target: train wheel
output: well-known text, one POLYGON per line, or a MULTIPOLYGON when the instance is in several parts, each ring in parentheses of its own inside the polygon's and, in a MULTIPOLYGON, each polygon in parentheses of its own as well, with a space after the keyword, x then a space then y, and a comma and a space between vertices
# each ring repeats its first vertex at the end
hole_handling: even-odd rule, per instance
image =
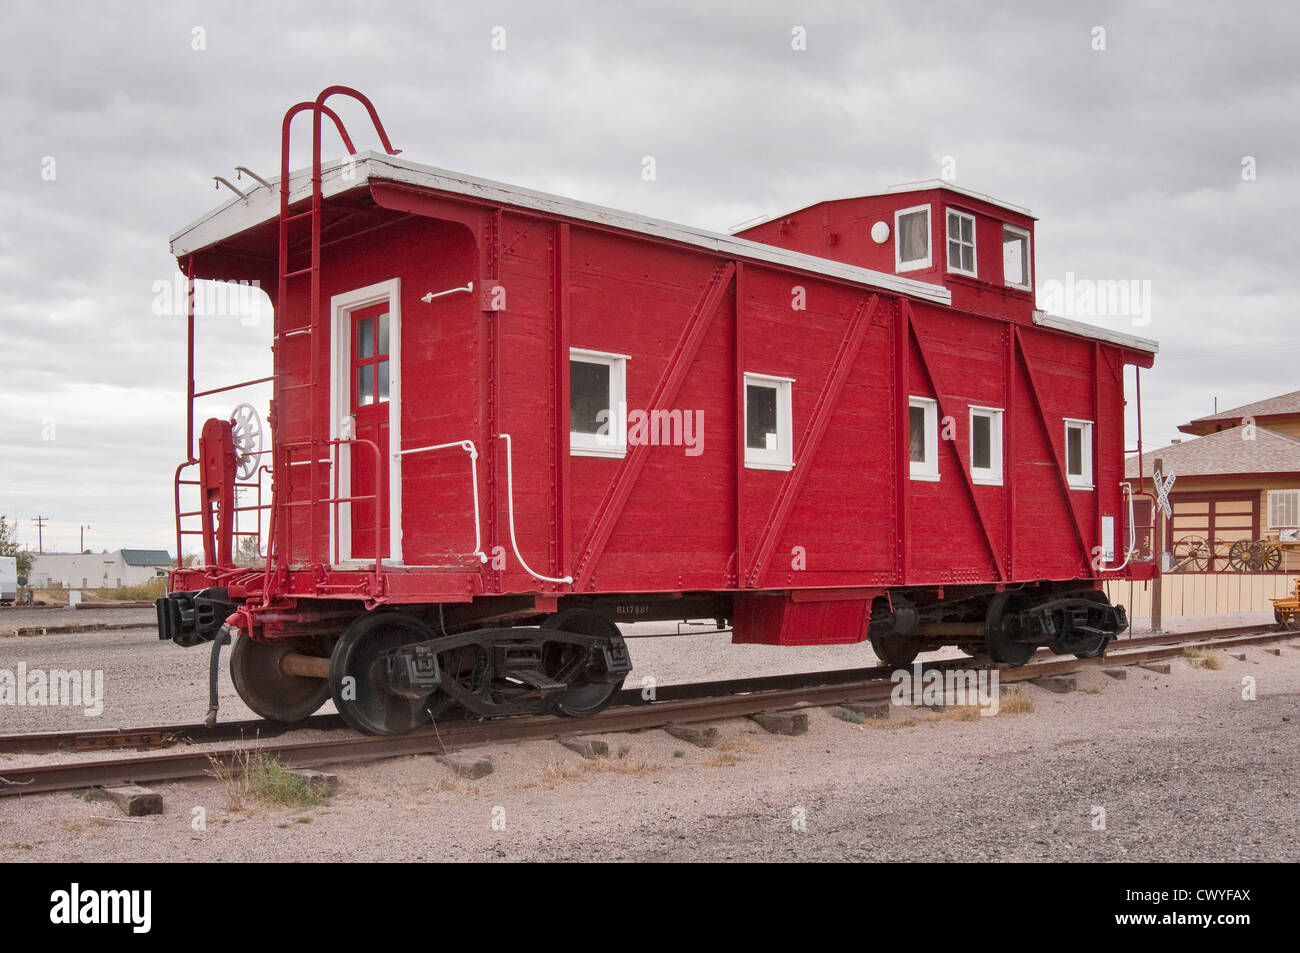
POLYGON ((230 673, 235 687, 243 702, 258 715, 269 720, 286 723, 301 721, 318 710, 330 696, 329 682, 325 679, 282 674, 280 662, 287 654, 298 653, 323 657, 327 654, 318 640, 296 639, 265 643, 251 641, 247 634, 241 634, 235 643, 230 660, 230 673))
MULTIPOLYGON (((1095 638, 1082 645, 1078 650, 1073 652, 1076 657, 1081 659, 1102 657, 1111 637, 1104 635, 1095 638)), ((1080 593, 1079 597, 1107 606, 1111 605, 1109 600, 1102 591, 1092 590, 1085 593, 1080 593)))
MULTIPOLYGON (((625 678, 619 678, 614 682, 595 680, 587 674, 588 651, 581 646, 556 642, 546 643, 543 649, 543 668, 546 674, 568 684, 570 688, 549 697, 553 709, 563 715, 574 717, 594 715, 608 706, 621 690, 625 678)), ((616 625, 591 609, 567 609, 548 617, 540 627, 545 630, 555 630, 611 639, 617 645, 623 645, 621 633, 616 625)))
POLYGON ((1016 667, 1026 664, 1036 652, 1037 645, 1014 641, 1013 636, 1019 629, 1021 623, 1020 614, 1032 607, 1031 599, 1021 593, 1013 591, 1005 591, 995 595, 989 604, 985 622, 985 635, 988 652, 993 661, 1007 664, 1016 667))
POLYGON ((920 646, 917 641, 905 635, 891 634, 881 636, 868 634, 869 639, 873 652, 887 665, 897 667, 906 667, 914 661, 919 653, 920 646))
POLYGON ((328 685, 336 707, 349 726, 362 733, 381 735, 401 734, 432 721, 427 699, 412 699, 389 692, 384 653, 401 646, 434 638, 432 632, 418 620, 395 612, 369 613, 356 620, 344 631, 332 653, 328 685))

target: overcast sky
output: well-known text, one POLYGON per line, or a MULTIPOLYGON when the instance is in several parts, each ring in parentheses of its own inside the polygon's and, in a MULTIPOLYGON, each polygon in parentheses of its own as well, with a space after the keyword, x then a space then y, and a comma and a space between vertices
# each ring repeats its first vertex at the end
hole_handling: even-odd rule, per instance
MULTIPOLYGON (((184 454, 184 320, 156 312, 154 284, 176 275, 167 237, 227 198, 210 180, 242 164, 268 177, 278 172, 279 124, 285 108, 337 82, 370 95, 404 158, 722 231, 752 218, 956 171, 955 183, 1030 208, 1037 217, 1037 282, 1041 305, 1048 281, 1150 281, 1150 315, 1088 319, 1161 341, 1155 371, 1143 375, 1145 446, 1164 446, 1194 416, 1300 388, 1294 279, 1300 250, 1299 11, 1279 3, 915 3, 373 3, 6 3, 0 49, 0 345, 0 511, 20 521, 22 541, 36 545, 35 515, 48 516, 45 549, 76 549, 82 523, 88 548, 173 547, 171 473, 184 454), (640 177, 645 155, 655 156, 656 180, 640 177)), ((203 328, 199 387, 269 372, 269 321, 219 319, 203 328)), ((343 106, 359 148, 374 145, 363 116, 343 106)), ((199 413, 229 411, 228 394, 199 413)))

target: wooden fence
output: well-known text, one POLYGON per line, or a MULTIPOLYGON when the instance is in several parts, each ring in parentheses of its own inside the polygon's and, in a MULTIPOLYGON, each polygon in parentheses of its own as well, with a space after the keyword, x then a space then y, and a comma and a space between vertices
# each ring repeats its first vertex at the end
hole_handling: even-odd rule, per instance
MULTIPOLYGON (((1211 615, 1273 611, 1269 597, 1278 598, 1294 593, 1297 573, 1291 572, 1252 572, 1248 573, 1173 573, 1162 576, 1161 610, 1164 618, 1188 615, 1211 615)), ((1152 582, 1109 581, 1105 583, 1106 593, 1113 603, 1123 605, 1133 618, 1149 618, 1151 614, 1152 582)))

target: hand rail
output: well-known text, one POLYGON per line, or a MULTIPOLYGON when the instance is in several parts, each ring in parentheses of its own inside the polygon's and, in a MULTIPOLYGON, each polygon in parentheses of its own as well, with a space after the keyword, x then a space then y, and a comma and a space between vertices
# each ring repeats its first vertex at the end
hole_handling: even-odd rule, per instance
POLYGON ((476 462, 478 457, 478 452, 473 441, 464 440, 398 451, 392 454, 399 462, 407 455, 459 447, 468 453, 471 465, 472 495, 474 507, 475 542, 472 554, 478 557, 481 563, 487 563, 488 557, 481 547, 481 526, 476 462))
POLYGON ((513 497, 512 451, 511 435, 507 433, 498 434, 500 439, 504 439, 506 443, 508 490, 508 511, 510 538, 515 555, 523 569, 535 578, 541 581, 571 585, 574 578, 570 575, 561 578, 549 577, 538 573, 531 569, 520 552, 517 542, 515 527, 513 497))

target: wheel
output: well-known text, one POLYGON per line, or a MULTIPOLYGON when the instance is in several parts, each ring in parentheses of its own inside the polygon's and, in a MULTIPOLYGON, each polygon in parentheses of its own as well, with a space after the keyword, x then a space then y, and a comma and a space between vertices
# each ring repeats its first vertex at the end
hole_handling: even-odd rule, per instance
POLYGON ((1175 543, 1173 550, 1176 571, 1202 571, 1207 568, 1209 561, 1209 546, 1203 538, 1198 536, 1190 536, 1182 538, 1175 543))
MULTIPOLYGON (((1082 650, 1074 653, 1078 658, 1097 658, 1103 655, 1111 637, 1102 635, 1096 638, 1084 646, 1082 650)), ((1096 590, 1091 590, 1084 593, 1080 593, 1078 597, 1087 599, 1108 606, 1110 605, 1110 601, 1103 592, 1096 590)))
POLYGON ((349 726, 362 733, 384 735, 402 734, 433 721, 427 699, 414 699, 394 694, 388 690, 384 654, 403 645, 431 640, 434 635, 422 622, 397 612, 374 612, 357 619, 343 632, 331 655, 329 687, 336 707, 349 726))
POLYGON ((1292 610, 1284 614, 1280 608, 1275 608, 1274 613, 1275 621, 1285 629, 1293 631, 1300 631, 1300 610, 1292 610))
POLYGON ((995 595, 990 601, 985 620, 985 636, 988 652, 993 661, 1007 664, 1016 667, 1023 665, 1031 659, 1037 650, 1037 645, 1014 641, 1012 637, 1019 628, 1019 615, 1032 607, 1032 601, 1022 593, 1015 591, 1005 591, 995 595))
POLYGON ((326 679, 285 675, 280 670, 281 659, 292 652, 324 657, 327 653, 319 640, 296 639, 265 643, 253 641, 242 632, 234 644, 230 660, 230 673, 236 690, 246 705, 258 715, 272 721, 291 723, 303 720, 318 710, 330 696, 330 686, 326 679))
POLYGON ((1244 540, 1240 540, 1232 544, 1228 552, 1228 562, 1231 569, 1240 572, 1248 571, 1249 566, 1250 550, 1251 542, 1244 540))
MULTIPOLYGON (((595 680, 587 674, 589 652, 581 646, 559 642, 548 642, 542 647, 542 668, 548 676, 569 684, 570 688, 549 697, 553 709, 563 715, 574 717, 594 715, 608 706, 620 691, 626 676, 613 682, 595 680)), ((623 639, 617 625, 590 609, 567 609, 548 617, 540 628, 606 638, 621 646, 623 639)))
POLYGON ((1280 567, 1282 555, 1282 551, 1275 546, 1263 544, 1264 552, 1262 568, 1266 571, 1275 571, 1280 567))
POLYGON ((893 634, 880 636, 869 634, 869 639, 873 652, 887 665, 897 667, 906 667, 914 661, 919 653, 920 646, 916 640, 905 635, 893 634))

